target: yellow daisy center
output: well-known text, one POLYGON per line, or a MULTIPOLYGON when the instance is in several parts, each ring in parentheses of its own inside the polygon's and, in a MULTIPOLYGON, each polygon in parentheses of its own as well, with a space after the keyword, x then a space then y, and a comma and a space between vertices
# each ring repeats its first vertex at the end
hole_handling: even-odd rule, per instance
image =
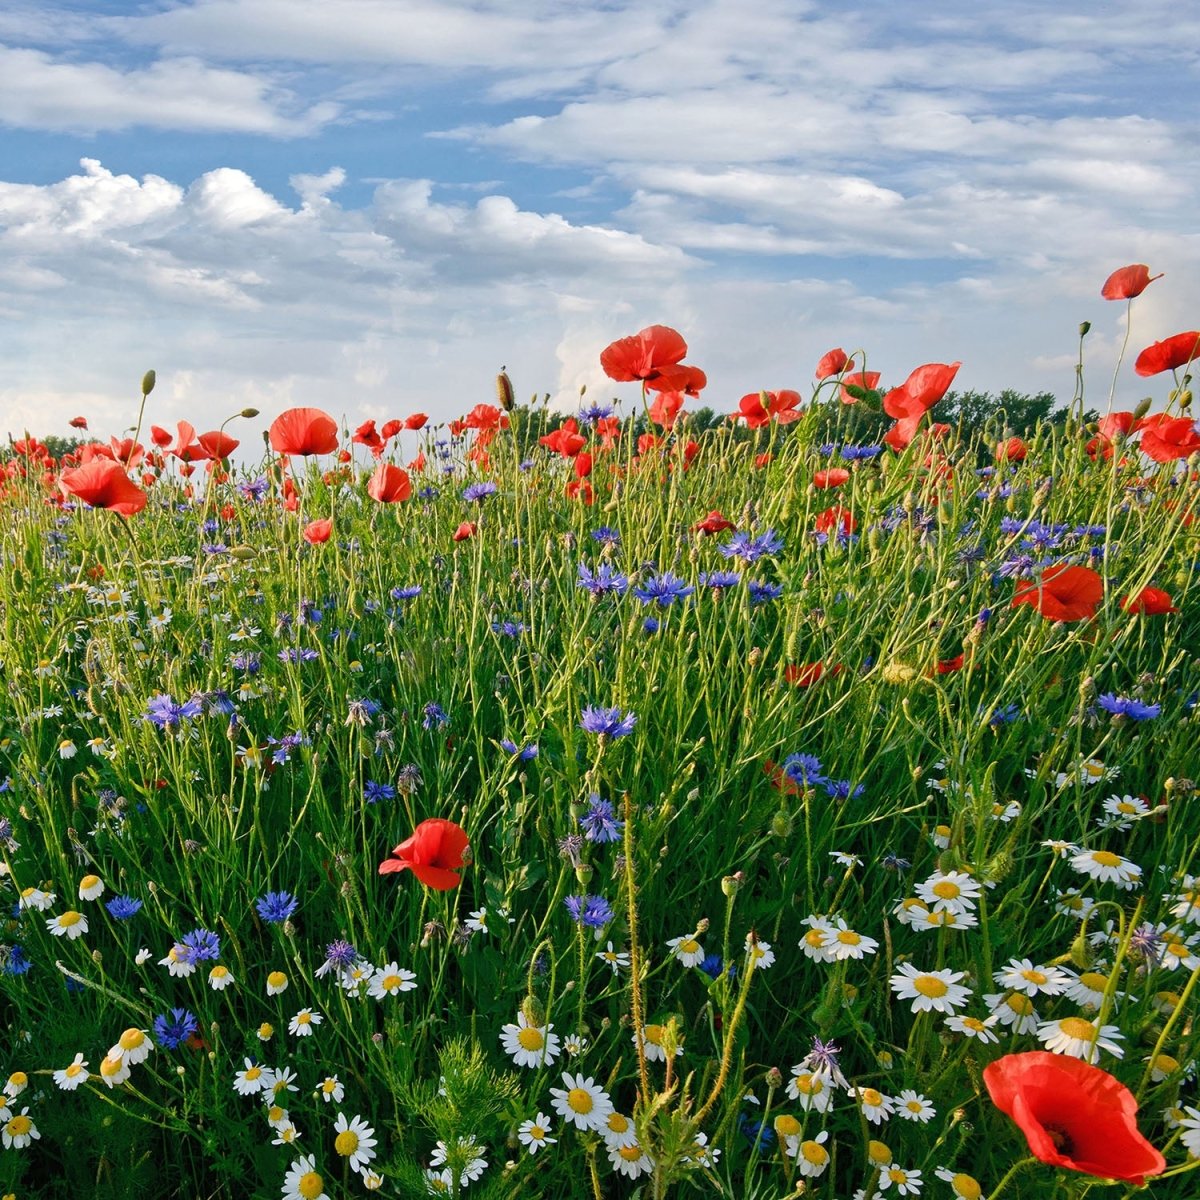
POLYGON ((267 978, 267 983, 270 988, 278 988, 282 986, 286 983, 286 977, 284 973, 279 971, 274 971, 269 974, 267 978))
POLYGON ((795 1117, 788 1114, 783 1114, 775 1118, 774 1127, 777 1134, 781 1137, 790 1137, 797 1136, 801 1130, 800 1122, 795 1117))
POLYGON ((630 1162, 635 1162, 641 1158, 642 1152, 640 1146, 634 1145, 621 1148, 618 1151, 619 1156, 625 1161, 630 1162))
POLYGON ((1105 990, 1108 981, 1106 977, 1096 972, 1087 972, 1080 975, 1079 982, 1091 990, 1101 992, 1105 990))
POLYGON ((964 1174, 955 1174, 952 1180, 952 1186, 959 1197, 963 1200, 979 1200, 982 1193, 981 1185, 971 1176, 964 1174))
POLYGON ((870 1140, 868 1146, 868 1156, 870 1161, 874 1164, 883 1166, 889 1164, 892 1159, 890 1148, 885 1144, 876 1140, 870 1140))
POLYGON ((126 1051, 134 1050, 140 1047, 145 1040, 145 1035, 139 1029, 133 1028, 129 1028, 122 1033, 119 1039, 119 1044, 122 1049, 126 1051))
POLYGON ((1028 981, 1037 985, 1042 985, 1046 983, 1048 979, 1047 975, 1040 971, 1032 970, 1025 970, 1021 972, 1021 977, 1028 981))
POLYGON ((65 1075, 69 1078, 74 1078, 80 1074, 85 1069, 81 1063, 71 1063, 65 1070, 65 1075))
POLYGON ((1071 1038, 1091 1041, 1095 1036, 1096 1030, 1092 1023, 1082 1018, 1076 1017, 1071 1017, 1060 1020, 1059 1026, 1062 1033, 1071 1038))
POLYGON ((393 974, 389 974, 382 979, 381 984, 381 988, 386 991, 391 991, 399 987, 403 981, 399 975, 393 974))
POLYGON ((1029 997, 1019 993, 1015 993, 1006 998, 1005 1002, 1012 1011, 1023 1016, 1030 1014, 1033 1009, 1033 1004, 1029 997))
POLYGON ((324 1189, 322 1176, 316 1172, 310 1171, 301 1176, 296 1185, 298 1193, 307 1200, 315 1200, 323 1194, 324 1189))
POLYGON ((881 1106, 883 1098, 880 1092, 872 1088, 867 1088, 862 1091, 861 1095, 862 1101, 865 1106, 876 1107, 881 1106))
POLYGON ((1092 859, 1097 865, 1110 868, 1119 866, 1121 862, 1121 857, 1109 851, 1101 850, 1092 852, 1092 859))
POLYGON ((622 1134, 630 1128, 630 1121, 622 1114, 614 1112, 607 1119, 607 1126, 609 1130, 617 1134, 622 1134))
POLYGON ((650 1043, 656 1046, 661 1046, 664 1033, 663 1025, 647 1025, 645 1028, 645 1040, 650 1043))
POLYGON ((32 1121, 28 1116, 22 1115, 18 1115, 11 1118, 7 1125, 7 1129, 10 1134, 14 1136, 19 1136, 27 1134, 32 1127, 32 1121))
POLYGON ((862 936, 853 930, 839 930, 836 936, 837 940, 840 944, 854 946, 860 944, 862 940, 862 936))
POLYGON ((931 889, 939 898, 948 900, 957 898, 961 893, 961 888, 955 882, 948 880, 942 880, 935 884, 931 889))
POLYGON ((22 1089, 28 1085, 28 1076, 22 1071, 18 1071, 11 1074, 8 1081, 10 1088, 22 1089))
POLYGON ((335 1142, 335 1150, 340 1156, 347 1157, 354 1154, 359 1145, 359 1136, 352 1130, 348 1129, 337 1135, 335 1142))
POLYGON ((95 887, 100 881, 99 876, 92 874, 84 876, 80 883, 80 889, 86 891, 95 887))
POLYGON ((931 975, 921 975, 914 978, 913 985, 914 989, 923 996, 930 998, 939 998, 945 996, 948 992, 948 985, 938 977, 931 975))
POLYGON ((814 1165, 822 1165, 828 1161, 829 1154, 819 1142, 809 1140, 801 1144, 800 1151, 806 1161, 814 1165))
POLYGON ((574 1088, 567 1093, 567 1102, 572 1111, 579 1114, 588 1114, 594 1109, 594 1101, 591 1095, 586 1089, 574 1088))
POLYGON ((891 1168, 887 1173, 891 1181, 899 1185, 906 1185, 908 1181, 908 1177, 906 1172, 898 1168, 891 1168))
POLYGON ((680 953, 693 954, 697 952, 699 948, 698 942, 690 938, 682 940, 678 945, 678 949, 680 953))
POLYGON ((244 1079, 249 1082, 255 1081, 262 1076, 262 1068, 258 1066, 254 1066, 247 1069, 244 1075, 244 1079))
POLYGON ((540 1050, 544 1044, 544 1037, 537 1028, 525 1027, 518 1032, 517 1040, 521 1047, 528 1051, 540 1050))
POLYGON ((100 1063, 100 1071, 103 1078, 113 1077, 117 1075, 121 1072, 123 1064, 121 1059, 107 1057, 100 1063))
POLYGON ((813 929, 805 934, 804 941, 813 948, 820 948, 825 944, 826 936, 826 932, 821 929, 813 929))

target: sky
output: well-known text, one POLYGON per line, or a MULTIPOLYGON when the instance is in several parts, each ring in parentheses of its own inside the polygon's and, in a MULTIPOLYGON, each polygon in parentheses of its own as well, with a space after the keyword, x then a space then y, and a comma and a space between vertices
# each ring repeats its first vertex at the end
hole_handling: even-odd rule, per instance
POLYGON ((890 0, 663 0, 655 6, 618 0, 174 0, 37 3, 7 0, 0 7, 0 433, 64 433, 78 414, 104 435, 135 424, 142 373, 158 371, 146 419, 211 428, 248 405, 270 418, 291 405, 317 405, 353 424, 423 411, 442 422, 494 397, 494 374, 507 367, 519 400, 549 392, 556 408, 638 392, 604 379, 598 356, 608 342, 657 322, 678 328, 710 382, 701 402, 726 412, 748 391, 810 388, 816 360, 833 346, 862 351, 889 386, 922 363, 962 360, 956 388, 1072 394, 1080 321, 1093 322, 1085 347, 1087 401, 1104 410, 1126 330, 1126 305, 1100 300, 1100 284, 1115 267, 1141 261, 1163 274, 1133 306, 1130 350, 1114 384, 1120 408, 1169 386, 1133 375, 1136 350, 1200 322, 1200 6, 1171 0, 897 4, 890 0))

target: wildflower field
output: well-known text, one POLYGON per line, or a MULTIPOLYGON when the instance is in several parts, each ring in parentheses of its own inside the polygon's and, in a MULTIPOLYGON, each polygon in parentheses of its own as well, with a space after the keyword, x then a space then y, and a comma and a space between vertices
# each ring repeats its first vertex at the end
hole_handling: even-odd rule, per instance
MULTIPOLYGON (((0 1195, 24 1197, 472 1197, 991 1198, 1200 1194, 1197 1016, 1200 972, 1200 717, 1200 440, 1185 377, 1200 333, 1167 336, 1119 368, 1104 418, 1085 418, 1082 366, 1070 411, 1029 431, 939 425, 937 408, 960 364, 927 364, 886 388, 861 354, 827 353, 808 394, 750 391, 721 425, 693 438, 686 404, 705 384, 678 332, 656 325, 601 352, 613 389, 523 448, 509 385, 446 428, 414 415, 352 431, 317 409, 219 415, 211 432, 155 426, 154 376, 146 376, 135 435, 85 442, 59 461, 34 434, 8 445, 0 478, 0 1080, 0 1195), (860 409, 892 419, 878 445, 836 435, 860 409)), ((1104 286, 1111 299, 1132 301, 1150 279, 1130 266, 1104 286)))

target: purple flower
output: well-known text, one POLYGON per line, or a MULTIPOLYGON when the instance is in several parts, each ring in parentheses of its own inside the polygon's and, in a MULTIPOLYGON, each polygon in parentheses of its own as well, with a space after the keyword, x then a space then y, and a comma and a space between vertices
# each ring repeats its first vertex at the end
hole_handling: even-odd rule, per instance
POLYGON ((578 566, 578 587, 587 589, 595 598, 605 594, 623 595, 629 587, 629 580, 627 575, 617 572, 607 563, 601 562, 593 573, 582 560, 578 566))
POLYGON ((477 502, 482 504, 484 500, 498 491, 497 485, 489 480, 469 484, 462 492, 462 498, 470 502, 477 502))
POLYGON ((296 911, 298 904, 297 900, 286 891, 269 892, 255 901, 255 907, 261 919, 269 923, 281 923, 289 919, 296 911))
POLYGON ((155 1038, 159 1045, 168 1050, 173 1050, 197 1032, 199 1026, 196 1017, 186 1009, 178 1008, 172 1010, 169 1017, 164 1014, 156 1016, 153 1026, 155 1038))
POLYGON ((783 548, 784 542, 772 529, 768 529, 765 533, 757 537, 751 537, 748 531, 740 531, 733 534, 729 542, 719 545, 718 550, 725 558, 737 558, 748 564, 756 561, 761 558, 773 556, 783 548))
POLYGON ((593 793, 589 798, 589 808, 580 821, 580 826, 589 841, 600 843, 614 842, 621 839, 624 822, 616 819, 612 803, 593 793))
POLYGON ((179 726, 184 719, 193 719, 200 716, 203 711, 202 697, 194 697, 181 704, 177 704, 171 696, 166 694, 157 694, 148 701, 147 709, 142 718, 154 724, 160 729, 173 729, 179 726))
POLYGON ((587 706, 583 710, 579 727, 585 732, 612 738, 622 737, 631 733, 637 720, 636 714, 629 712, 622 716, 620 707, 606 708, 587 706))
POLYGON ((435 702, 429 702, 424 707, 424 716, 422 722, 422 727, 427 730, 445 727, 449 722, 448 714, 435 702))
POLYGON ((1119 697, 1111 693, 1106 693, 1098 697, 1096 703, 1101 708, 1115 716, 1126 717, 1135 721, 1142 721, 1151 719, 1161 714, 1161 705, 1153 704, 1145 704, 1135 699, 1119 697))
POLYGON ((682 579, 668 572, 648 578, 644 586, 633 588, 633 594, 646 604, 656 603, 663 608, 668 607, 677 600, 683 600, 695 590, 682 579))
POLYGON ((596 929, 602 928, 612 920, 613 914, 610 905, 602 896, 588 896, 570 896, 565 899, 564 904, 572 918, 577 924, 596 929))
POLYGON ((220 940, 217 934, 201 927, 183 936, 180 943, 188 948, 190 961, 216 960, 220 954, 220 940))

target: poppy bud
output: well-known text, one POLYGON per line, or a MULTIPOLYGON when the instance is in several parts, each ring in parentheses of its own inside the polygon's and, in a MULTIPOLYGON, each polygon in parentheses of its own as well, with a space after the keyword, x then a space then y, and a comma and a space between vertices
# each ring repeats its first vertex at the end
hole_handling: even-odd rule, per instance
POLYGON ((766 1072, 765 1079, 766 1086, 772 1090, 776 1090, 783 1084, 783 1075, 777 1067, 772 1067, 766 1072))
POLYGON ((585 885, 589 884, 594 874, 593 869, 589 864, 581 863, 575 867, 575 873, 577 880, 581 885, 585 885))
POLYGON ((1070 960, 1078 969, 1085 970, 1092 965, 1093 959, 1091 951, 1091 947, 1085 932, 1081 928, 1081 931, 1072 942, 1069 954, 1070 960))
POLYGON ((787 838, 791 836, 793 831, 793 822, 791 816, 786 809, 780 808, 773 817, 771 821, 771 831, 773 835, 782 838, 787 838))
POLYGON ((514 392, 512 384, 506 372, 502 371, 497 375, 496 384, 497 396, 500 407, 506 412, 511 412, 514 406, 514 392))
POLYGON ((259 414, 259 409, 252 407, 246 407, 239 414, 240 417, 250 419, 257 417, 259 414))
POLYGON ((728 875, 721 878, 721 888, 724 895, 729 898, 734 897, 738 892, 740 885, 740 881, 733 875, 728 875))
POLYGON ((1079 335, 1081 338, 1087 335, 1091 327, 1091 321, 1084 321, 1079 326, 1079 335))
POLYGON ((1147 414, 1153 402, 1152 397, 1145 397, 1134 409, 1133 419, 1135 423, 1147 414))
POLYGON ((544 1026, 546 1019, 546 1013, 544 1007, 537 997, 530 993, 525 996, 521 1006, 521 1011, 529 1025, 537 1027, 544 1026))
POLYGON ((142 379, 141 388, 141 393, 143 397, 147 397, 154 389, 156 381, 156 373, 153 369, 146 372, 142 379))
POLYGON ((1178 400, 1179 407, 1181 411, 1189 411, 1192 401, 1193 395, 1190 389, 1182 391, 1179 395, 1178 400))
POLYGON ((248 561, 252 560, 257 556, 257 552, 253 547, 245 545, 234 546, 230 551, 231 557, 238 561, 248 561))

